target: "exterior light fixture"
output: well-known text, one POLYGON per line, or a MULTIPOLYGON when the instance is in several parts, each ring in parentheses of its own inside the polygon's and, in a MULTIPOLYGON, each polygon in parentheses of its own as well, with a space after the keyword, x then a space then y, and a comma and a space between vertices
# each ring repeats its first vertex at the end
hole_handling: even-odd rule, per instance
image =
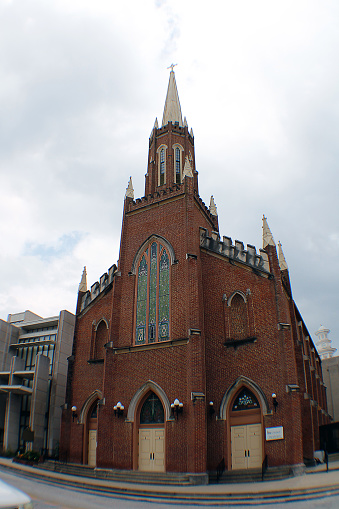
POLYGON ((183 403, 179 401, 179 400, 177 397, 171 405, 171 408, 172 412, 177 419, 178 419, 179 413, 180 415, 183 411, 183 403))
POLYGON ((210 401, 209 404, 209 414, 211 418, 212 418, 215 412, 215 410, 213 406, 213 401, 210 401))
POLYGON ((272 395, 273 405, 276 413, 278 404, 276 397, 277 398, 276 394, 274 392, 272 395))
POLYGON ((72 414, 72 422, 74 422, 74 421, 78 416, 77 412, 77 408, 76 406, 72 406, 71 408, 72 414))
POLYGON ((123 416, 124 407, 120 401, 118 401, 118 403, 113 407, 114 411, 114 415, 117 415, 118 417, 123 416))

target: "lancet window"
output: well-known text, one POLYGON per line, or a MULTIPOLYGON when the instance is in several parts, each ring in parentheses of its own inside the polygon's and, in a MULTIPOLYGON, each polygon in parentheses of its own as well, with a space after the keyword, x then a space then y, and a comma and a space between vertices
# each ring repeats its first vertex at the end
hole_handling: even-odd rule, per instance
POLYGON ((140 424, 159 424, 164 423, 164 410, 161 401, 155 393, 151 392, 145 401, 142 407, 140 414, 140 424))
POLYGON ((169 339, 170 333, 170 266, 168 253, 165 247, 159 241, 153 241, 147 248, 141 256, 137 272, 136 332, 135 343, 137 344, 154 343, 158 341, 165 341, 169 339))
POLYGON ((180 184, 181 180, 181 152, 179 148, 180 147, 176 147, 175 152, 175 182, 178 184, 180 184))
POLYGON ((163 147, 160 152, 160 179, 159 184, 160 186, 165 184, 165 150, 163 147))

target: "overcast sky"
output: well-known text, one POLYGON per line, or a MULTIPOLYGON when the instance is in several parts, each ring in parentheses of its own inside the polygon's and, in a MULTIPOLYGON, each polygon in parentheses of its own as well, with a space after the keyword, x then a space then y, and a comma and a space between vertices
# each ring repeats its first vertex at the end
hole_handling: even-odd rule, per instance
POLYGON ((260 248, 262 244, 262 214, 266 215, 276 242, 281 241, 289 269, 294 297, 311 335, 323 324, 331 330, 332 345, 339 349, 339 202, 338 198, 339 124, 339 4, 337 0, 233 1, 207 1, 187 0, 130 0, 126 2, 111 0, 0 0, 0 318, 28 309, 42 316, 56 315, 62 309, 75 310, 78 286, 86 264, 89 287, 118 259, 123 200, 128 181, 132 175, 136 198, 144 195, 144 178, 147 168, 148 139, 156 116, 161 121, 169 76, 168 65, 174 63, 182 111, 194 133, 200 195, 207 205, 212 194, 218 207, 220 233, 260 248))

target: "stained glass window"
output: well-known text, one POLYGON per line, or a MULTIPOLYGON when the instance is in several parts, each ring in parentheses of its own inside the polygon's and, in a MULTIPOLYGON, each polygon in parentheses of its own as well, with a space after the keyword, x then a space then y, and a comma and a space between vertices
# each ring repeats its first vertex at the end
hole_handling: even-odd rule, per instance
POLYGON ((140 414, 140 424, 157 424, 164 423, 164 412, 162 404, 158 396, 154 393, 152 391, 145 401, 142 407, 140 414))
POLYGON ((165 150, 163 147, 160 152, 160 181, 159 185, 163 185, 165 182, 165 150))
POLYGON ((177 147, 176 146, 175 153, 175 163, 176 179, 176 183, 180 183, 181 181, 181 170, 180 149, 177 147))
POLYGON ((154 241, 151 246, 150 276, 149 281, 149 302, 148 335, 148 342, 155 342, 156 338, 156 307, 157 285, 157 245, 154 241))
POLYGON ((146 322, 147 300, 147 287, 148 269, 146 260, 144 255, 140 263, 138 273, 137 303, 136 322, 136 340, 137 344, 145 343, 146 337, 146 322))
POLYGON ((135 344, 151 343, 169 340, 170 334, 170 263, 168 254, 165 247, 154 241, 144 253, 141 259, 138 269, 137 292, 136 315, 136 335, 135 344))
POLYGON ((243 410, 260 408, 257 398, 255 397, 253 393, 246 388, 245 388, 240 391, 233 404, 232 411, 238 411, 243 410))
POLYGON ((160 260, 159 281, 159 340, 163 341, 169 339, 169 259, 165 249, 163 249, 160 260))

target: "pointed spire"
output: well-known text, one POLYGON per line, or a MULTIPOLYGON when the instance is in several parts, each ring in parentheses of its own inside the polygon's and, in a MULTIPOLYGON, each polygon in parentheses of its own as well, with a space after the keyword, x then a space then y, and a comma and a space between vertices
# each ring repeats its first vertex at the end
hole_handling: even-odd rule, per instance
POLYGON ((188 125, 187 120, 185 115, 184 120, 184 126, 187 127, 188 127, 188 125))
POLYGON ((275 242, 274 241, 273 236, 269 227, 267 221, 266 217, 263 215, 263 248, 265 249, 266 246, 270 245, 275 246, 275 242))
POLYGON ((187 155, 185 159, 184 169, 182 179, 183 181, 186 176, 193 178, 192 166, 187 155))
POLYGON ((158 129, 159 125, 158 127, 158 121, 157 116, 155 120, 154 127, 156 129, 158 129))
POLYGON ((282 248, 281 242, 279 240, 278 245, 278 258, 280 269, 281 270, 288 270, 288 268, 284 254, 282 248))
POLYGON ((210 212, 213 216, 217 216, 218 215, 217 213, 217 209, 213 196, 213 194, 210 199, 210 204, 209 208, 210 212))
POLYGON ((78 292, 87 292, 87 276, 86 265, 83 270, 81 281, 79 285, 78 292))
POLYGON ((164 109, 162 122, 162 126, 164 126, 171 122, 173 123, 178 122, 179 126, 183 127, 183 123, 181 110, 179 98, 175 79, 175 75, 173 70, 173 66, 172 64, 170 75, 167 93, 164 109))
POLYGON ((128 187, 126 189, 125 198, 132 198, 134 201, 134 191, 132 183, 132 179, 131 176, 129 180, 128 187))

